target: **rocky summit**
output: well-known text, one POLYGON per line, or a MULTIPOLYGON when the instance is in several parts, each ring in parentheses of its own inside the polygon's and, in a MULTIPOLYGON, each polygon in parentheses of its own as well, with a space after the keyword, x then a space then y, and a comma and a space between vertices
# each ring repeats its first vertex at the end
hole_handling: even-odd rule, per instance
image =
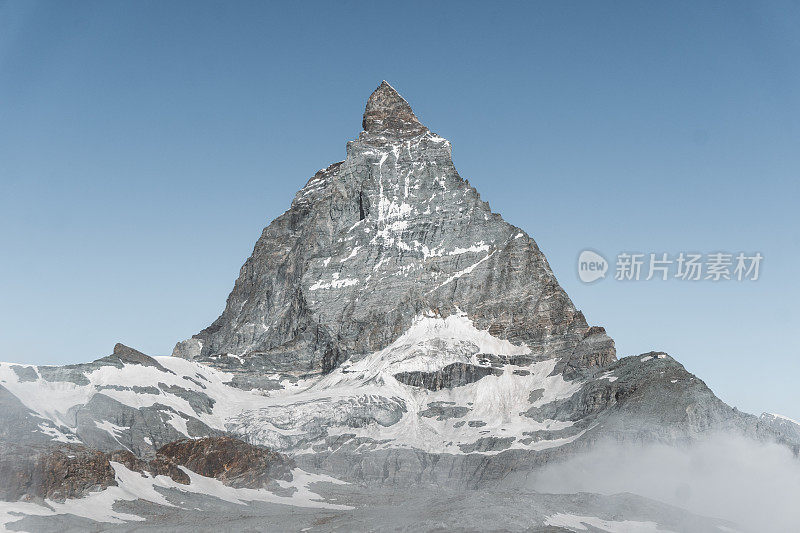
POLYGON ((289 209, 263 229, 217 320, 189 339, 178 342, 171 357, 152 357, 120 344, 109 355, 89 363, 55 367, 0 363, 0 528, 39 531, 129 529, 175 530, 219 527, 283 531, 422 530, 597 531, 728 531, 736 525, 632 494, 603 495, 580 491, 556 494, 537 492, 532 484, 541 472, 606 445, 656 444, 678 450, 721 432, 750 442, 773 445, 796 457, 800 443, 800 425, 777 415, 751 416, 728 406, 670 355, 654 352, 617 359, 613 341, 602 326, 590 325, 561 287, 533 238, 495 213, 453 166, 450 143, 422 124, 406 100, 384 80, 367 101, 358 138, 347 143, 346 158, 317 172, 296 195, 289 209))
POLYGON ((457 172, 451 160, 451 143, 426 129, 417 119, 408 103, 385 81, 368 98, 360 139, 347 143, 347 158, 318 172, 296 196, 290 208, 266 228, 242 269, 221 316, 210 326, 177 346, 173 355, 199 360, 224 368, 229 359, 262 372, 284 372, 296 375, 323 374, 389 346, 422 317, 462 315, 477 329, 522 348, 534 360, 554 359, 572 373, 614 361, 613 341, 599 328, 591 329, 560 286, 535 241, 522 230, 504 221, 457 172))

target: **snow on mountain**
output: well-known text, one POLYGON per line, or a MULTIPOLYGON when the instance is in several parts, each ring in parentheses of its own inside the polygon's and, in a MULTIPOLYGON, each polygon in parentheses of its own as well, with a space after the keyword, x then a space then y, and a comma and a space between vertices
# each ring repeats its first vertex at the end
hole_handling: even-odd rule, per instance
POLYGON ((783 415, 771 413, 763 413, 760 418, 761 421, 784 438, 789 443, 793 446, 795 450, 800 450, 800 423, 790 418, 783 415))
MULTIPOLYGON (((680 445, 719 430, 796 447, 800 444, 799 425, 775 415, 750 416, 729 407, 667 353, 655 352, 617 359, 614 343, 602 327, 591 327, 560 286, 540 249, 526 232, 504 221, 454 169, 449 142, 422 125, 405 100, 384 81, 368 99, 358 139, 348 142, 346 159, 318 171, 296 195, 289 209, 263 230, 218 319, 190 339, 177 343, 172 357, 151 357, 121 344, 108 356, 89 363, 58 367, 0 363, 0 496, 14 499, 60 494, 59 502, 0 504, 0 521, 18 512, 48 524, 47 517, 68 513, 78 528, 153 514, 153 506, 182 523, 187 500, 201 510, 209 508, 208 497, 232 505, 255 500, 277 523, 286 524, 288 514, 269 505, 301 507, 316 506, 345 511, 338 497, 376 511, 399 492, 414 514, 436 497, 416 500, 421 486, 467 491, 455 497, 483 498, 483 490, 518 507, 496 518, 513 530, 533 524, 571 529, 652 530, 662 524, 676 524, 677 530, 718 531, 718 523, 623 497, 528 495, 518 501, 506 484, 541 466, 590 449, 599 440, 680 445), (297 461, 291 482, 270 480, 270 487, 237 487, 164 459, 164 448, 187 439, 232 438, 242 446, 226 449, 256 459, 271 450, 276 461, 297 461), (80 484, 70 479, 43 485, 39 472, 50 469, 79 474, 80 484), (108 455, 123 449, 129 462, 150 461, 134 473, 108 455), (606 511, 612 502, 626 518, 606 511)), ((353 516, 344 512, 336 517, 341 530, 360 529, 353 516)), ((226 506, 220 516, 242 516, 226 506)), ((472 519, 490 528, 483 514, 472 519)))
POLYGON ((59 430, 56 440, 87 442, 108 451, 121 447, 141 454, 177 438, 199 436, 205 431, 227 431, 275 449, 296 452, 329 435, 354 432, 355 437, 386 441, 383 447, 410 447, 437 453, 463 453, 487 434, 501 434, 504 439, 517 441, 512 447, 540 449, 568 442, 580 434, 538 442, 526 437, 525 432, 566 430, 574 423, 549 419, 537 421, 525 416, 526 410, 568 397, 580 388, 581 381, 568 382, 554 371, 556 360, 529 361, 530 349, 478 330, 463 312, 443 318, 431 315, 415 318, 412 327, 389 346, 359 360, 349 361, 326 376, 282 382, 286 387, 269 391, 243 390, 232 385, 234 375, 197 362, 173 357, 155 357, 151 365, 125 363, 118 366, 94 363, 73 366, 68 375, 53 375, 53 368, 0 363, 0 384, 17 397, 25 407, 57 429, 42 430, 42 434, 59 430), (480 371, 457 386, 431 390, 398 381, 397 376, 441 373, 455 365, 480 371), (152 412, 164 423, 165 433, 147 426, 127 414, 129 410, 152 412), (93 409, 95 404, 105 405, 111 401, 125 407, 118 410, 93 409))

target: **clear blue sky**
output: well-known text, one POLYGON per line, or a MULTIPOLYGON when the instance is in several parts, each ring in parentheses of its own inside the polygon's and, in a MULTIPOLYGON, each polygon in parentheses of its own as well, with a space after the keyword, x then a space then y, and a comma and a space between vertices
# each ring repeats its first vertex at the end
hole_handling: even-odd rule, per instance
POLYGON ((324 2, 295 5, 260 2, 0 2, 0 360, 39 363, 81 362, 104 356, 118 340, 152 354, 169 354, 174 343, 200 330, 214 320, 263 226, 285 210, 296 192, 317 169, 344 158, 345 142, 357 136, 365 99, 386 78, 408 99, 425 125, 453 142, 455 166, 506 219, 530 232, 545 252, 560 281, 591 323, 605 325, 622 355, 665 349, 708 383, 724 400, 749 412, 774 411, 800 419, 798 320, 800 125, 800 5, 796 2, 674 2, 432 3, 324 2), (587 246, 611 256, 620 251, 760 251, 765 257, 760 281, 753 283, 617 282, 579 283, 575 266, 578 253, 587 246))

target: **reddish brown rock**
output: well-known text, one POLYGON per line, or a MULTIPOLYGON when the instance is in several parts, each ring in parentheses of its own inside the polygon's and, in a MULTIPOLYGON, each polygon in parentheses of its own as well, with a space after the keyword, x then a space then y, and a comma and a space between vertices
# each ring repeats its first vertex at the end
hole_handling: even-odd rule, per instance
POLYGON ((240 487, 260 487, 275 479, 292 480, 291 470, 295 467, 294 461, 286 456, 261 447, 254 446, 237 439, 229 437, 208 437, 203 439, 177 441, 166 445, 158 450, 156 458, 152 464, 157 462, 163 468, 170 464, 182 466, 204 476, 216 478, 231 486, 240 487))
POLYGON ((407 136, 413 136, 426 132, 427 128, 420 123, 407 101, 399 95, 395 89, 384 80, 368 99, 363 117, 362 124, 364 130, 368 132, 407 136))
POLYGON ((277 479, 290 481, 295 462, 285 455, 252 445, 231 437, 209 437, 196 440, 187 439, 168 444, 160 449, 152 461, 144 461, 128 451, 105 453, 79 445, 48 446, 38 449, 27 447, 3 448, 0 452, 0 500, 13 501, 24 499, 50 499, 58 501, 82 497, 88 493, 116 485, 115 472, 110 462, 120 463, 130 470, 144 474, 168 476, 177 483, 188 484, 191 480, 182 467, 204 476, 218 479, 226 484, 237 487, 260 488, 277 479))
POLYGON ((18 450, 0 455, 0 499, 11 500, 39 498, 60 501, 70 498, 82 497, 88 492, 105 488, 116 484, 114 472, 106 455, 101 452, 78 445, 68 445, 57 448, 46 449, 32 455, 30 450, 18 450))

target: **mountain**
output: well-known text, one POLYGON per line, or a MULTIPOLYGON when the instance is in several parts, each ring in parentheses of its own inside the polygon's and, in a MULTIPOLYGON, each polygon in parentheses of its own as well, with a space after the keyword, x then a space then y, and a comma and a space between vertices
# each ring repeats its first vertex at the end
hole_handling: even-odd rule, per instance
POLYGON ((580 367, 608 364, 614 357, 613 342, 598 330, 591 330, 556 280, 543 254, 526 232, 503 221, 458 174, 452 163, 450 142, 430 132, 417 119, 407 102, 385 81, 368 99, 360 138, 347 144, 347 158, 318 172, 295 197, 290 208, 264 230, 250 258, 244 264, 222 314, 213 324, 176 348, 175 354, 215 364, 219 358, 242 357, 247 370, 322 374, 388 346, 413 325, 415 319, 432 311, 443 317, 463 311, 478 328, 517 345, 525 345, 538 359, 551 358, 580 367))
POLYGON ((218 319, 194 336, 177 344, 171 357, 152 357, 118 344, 112 354, 90 363, 55 367, 0 363, 0 498, 0 523, 46 530, 148 519, 158 515, 167 528, 187 528, 239 516, 242 530, 268 519, 275 529, 428 529, 649 530, 661 525, 679 531, 721 531, 729 525, 633 495, 538 494, 525 484, 539 469, 596 448, 600 442, 653 443, 679 447, 719 432, 796 449, 800 435, 771 419, 754 417, 727 406, 702 382, 666 353, 655 352, 617 359, 613 341, 601 326, 590 326, 559 285, 542 252, 527 232, 504 221, 454 169, 450 143, 424 127, 407 102, 384 81, 367 100, 360 137, 348 143, 346 159, 317 172, 296 195, 289 209, 263 230, 218 319), (246 512, 235 506, 251 501, 246 512))

